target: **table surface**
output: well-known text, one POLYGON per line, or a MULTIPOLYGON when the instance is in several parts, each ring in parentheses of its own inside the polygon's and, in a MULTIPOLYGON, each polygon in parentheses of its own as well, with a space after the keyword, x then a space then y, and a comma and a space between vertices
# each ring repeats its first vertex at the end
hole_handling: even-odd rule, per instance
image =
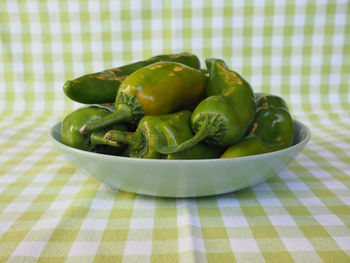
POLYGON ((73 262, 81 262, 114 260, 135 261, 148 259, 155 262, 163 260, 167 262, 215 261, 220 260, 246 262, 282 260, 286 262, 300 262, 307 259, 311 262, 346 262, 350 255, 350 190, 350 159, 349 122, 332 121, 315 124, 305 121, 312 131, 312 138, 309 144, 287 168, 267 181, 250 188, 236 192, 212 197, 174 199, 142 196, 113 189, 86 176, 65 161, 48 140, 49 123, 27 122, 2 123, 0 131, 0 174, 0 210, 0 261, 16 262, 20 258, 34 261, 38 258, 42 259, 73 262))
POLYGON ((30 4, 22 1, 0 1, 0 262, 303 262, 350 262, 350 51, 349 2, 340 0, 306 4, 281 2, 259 4, 188 1, 159 2, 133 0, 114 3, 106 1, 34 1, 30 4), (301 121, 311 129, 312 137, 305 149, 282 172, 255 186, 233 193, 209 197, 176 199, 144 196, 113 189, 85 175, 68 163, 49 141, 48 132, 51 127, 79 105, 66 98, 62 91, 63 81, 85 74, 159 54, 184 51, 196 53, 202 61, 206 57, 219 57, 249 80, 255 90, 281 95, 288 103, 294 118, 301 121))

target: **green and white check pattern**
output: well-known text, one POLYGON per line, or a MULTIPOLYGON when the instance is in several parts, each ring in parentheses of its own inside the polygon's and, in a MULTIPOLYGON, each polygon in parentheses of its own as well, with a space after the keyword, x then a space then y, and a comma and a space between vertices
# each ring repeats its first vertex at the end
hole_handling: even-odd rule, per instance
POLYGON ((234 2, 221 0, 213 1, 76 1, 34 1, 0 1, 0 262, 350 262, 350 22, 350 4, 347 0, 310 2, 298 1, 234 2), (48 130, 56 122, 80 105, 69 100, 63 94, 62 87, 65 80, 160 54, 190 50, 201 58, 212 57, 223 58, 231 68, 242 74, 252 85, 255 91, 264 91, 281 95, 288 103, 295 118, 310 126, 312 138, 307 147, 286 169, 266 182, 238 192, 213 197, 180 199, 147 197, 113 189, 85 176, 65 161, 48 140, 48 130))

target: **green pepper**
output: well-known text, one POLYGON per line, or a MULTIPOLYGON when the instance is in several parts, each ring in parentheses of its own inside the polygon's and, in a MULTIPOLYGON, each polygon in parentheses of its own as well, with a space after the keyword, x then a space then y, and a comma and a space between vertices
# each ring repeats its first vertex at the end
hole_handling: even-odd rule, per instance
MULTIPOLYGON (((90 107, 81 108, 67 115, 64 119, 61 126, 61 132, 62 142, 67 145, 75 148, 88 151, 92 151, 101 153, 120 154, 124 150, 125 146, 121 144, 117 145, 116 143, 115 147, 108 146, 105 141, 105 132, 101 130, 92 133, 87 136, 81 135, 79 131, 81 127, 85 124, 111 114, 111 111, 107 108, 100 107, 96 106, 88 106, 90 107)), ((126 126, 121 123, 117 126, 113 126, 113 128, 118 128, 122 130, 127 130, 126 126)))
POLYGON ((195 134, 192 138, 174 147, 160 147, 161 152, 165 154, 178 152, 193 146, 197 143, 204 140, 211 145, 219 147, 225 147, 233 144, 243 139, 251 124, 254 118, 256 109, 253 90, 247 81, 246 81, 237 73, 229 69, 222 59, 206 59, 206 64, 209 70, 209 79, 207 87, 207 98, 200 102, 193 112, 191 119, 192 128, 195 134))
POLYGON ((286 103, 281 97, 269 94, 259 93, 255 93, 257 110, 255 118, 248 136, 238 143, 231 146, 224 152, 221 158, 232 158, 266 153, 283 149, 292 145, 293 141, 293 122, 286 103))
POLYGON ((198 144, 191 148, 178 153, 168 155, 164 155, 157 151, 157 147, 159 144, 164 145, 174 146, 188 139, 193 135, 191 130, 190 123, 191 112, 186 110, 175 113, 158 116, 145 116, 141 119, 135 132, 129 132, 117 130, 111 130, 107 132, 105 136, 107 143, 111 143, 111 145, 118 143, 124 143, 128 144, 129 157, 156 159, 204 159, 217 158, 220 154, 216 149, 212 149, 204 144, 198 144))
POLYGON ((144 115, 162 115, 175 112, 179 110, 190 109, 202 99, 204 93, 207 80, 207 76, 200 71, 179 63, 173 62, 158 62, 140 69, 130 75, 123 81, 118 90, 115 103, 116 112, 91 123, 84 125, 81 131, 82 134, 100 129, 115 123, 124 122, 137 124, 144 115))
POLYGON ((200 69, 200 62, 197 56, 186 52, 184 53, 154 56, 146 60, 140 61, 119 67, 95 73, 85 75, 75 79, 65 82, 63 89, 65 94, 71 99, 77 102, 89 104, 99 104, 111 102, 114 102, 118 88, 123 80, 132 73, 141 68, 154 63, 162 61, 173 61, 187 65, 196 69, 200 69))

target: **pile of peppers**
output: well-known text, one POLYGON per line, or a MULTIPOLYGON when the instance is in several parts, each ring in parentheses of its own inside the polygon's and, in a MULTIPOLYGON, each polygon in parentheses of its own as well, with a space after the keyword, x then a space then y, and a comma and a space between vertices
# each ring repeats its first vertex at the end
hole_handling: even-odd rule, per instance
POLYGON ((65 116, 61 126, 61 135, 63 144, 82 150, 106 154, 136 158, 165 159, 199 159, 232 158, 267 153, 289 147, 293 144, 293 121, 285 101, 277 95, 262 93, 255 93, 249 83, 240 75, 229 68, 223 60, 215 58, 205 58, 206 69, 201 69, 199 58, 193 54, 185 52, 183 53, 155 56, 145 60, 100 72, 85 75, 65 82, 63 89, 66 96, 72 100, 87 105, 65 116))

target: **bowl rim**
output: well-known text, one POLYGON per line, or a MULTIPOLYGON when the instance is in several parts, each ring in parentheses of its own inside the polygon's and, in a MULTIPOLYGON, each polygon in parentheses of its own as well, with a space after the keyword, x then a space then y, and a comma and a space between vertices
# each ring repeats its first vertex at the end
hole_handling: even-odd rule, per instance
POLYGON ((123 156, 119 156, 100 153, 91 152, 82 150, 66 145, 54 137, 53 132, 56 127, 57 126, 61 125, 62 121, 55 123, 49 130, 49 137, 51 141, 61 147, 77 153, 77 154, 84 155, 98 156, 114 160, 117 160, 129 162, 135 162, 158 163, 164 164, 169 163, 173 164, 180 163, 178 164, 189 163, 194 163, 198 164, 203 163, 219 162, 223 163, 228 162, 238 162, 242 160, 246 160, 255 159, 261 157, 266 157, 270 155, 275 155, 279 154, 296 149, 303 146, 307 144, 311 137, 311 132, 309 128, 304 124, 300 121, 293 119, 293 123, 297 124, 300 128, 299 129, 306 131, 305 138, 289 147, 279 150, 267 153, 253 155, 241 157, 229 158, 198 159, 182 159, 180 160, 154 159, 136 158, 123 156))

